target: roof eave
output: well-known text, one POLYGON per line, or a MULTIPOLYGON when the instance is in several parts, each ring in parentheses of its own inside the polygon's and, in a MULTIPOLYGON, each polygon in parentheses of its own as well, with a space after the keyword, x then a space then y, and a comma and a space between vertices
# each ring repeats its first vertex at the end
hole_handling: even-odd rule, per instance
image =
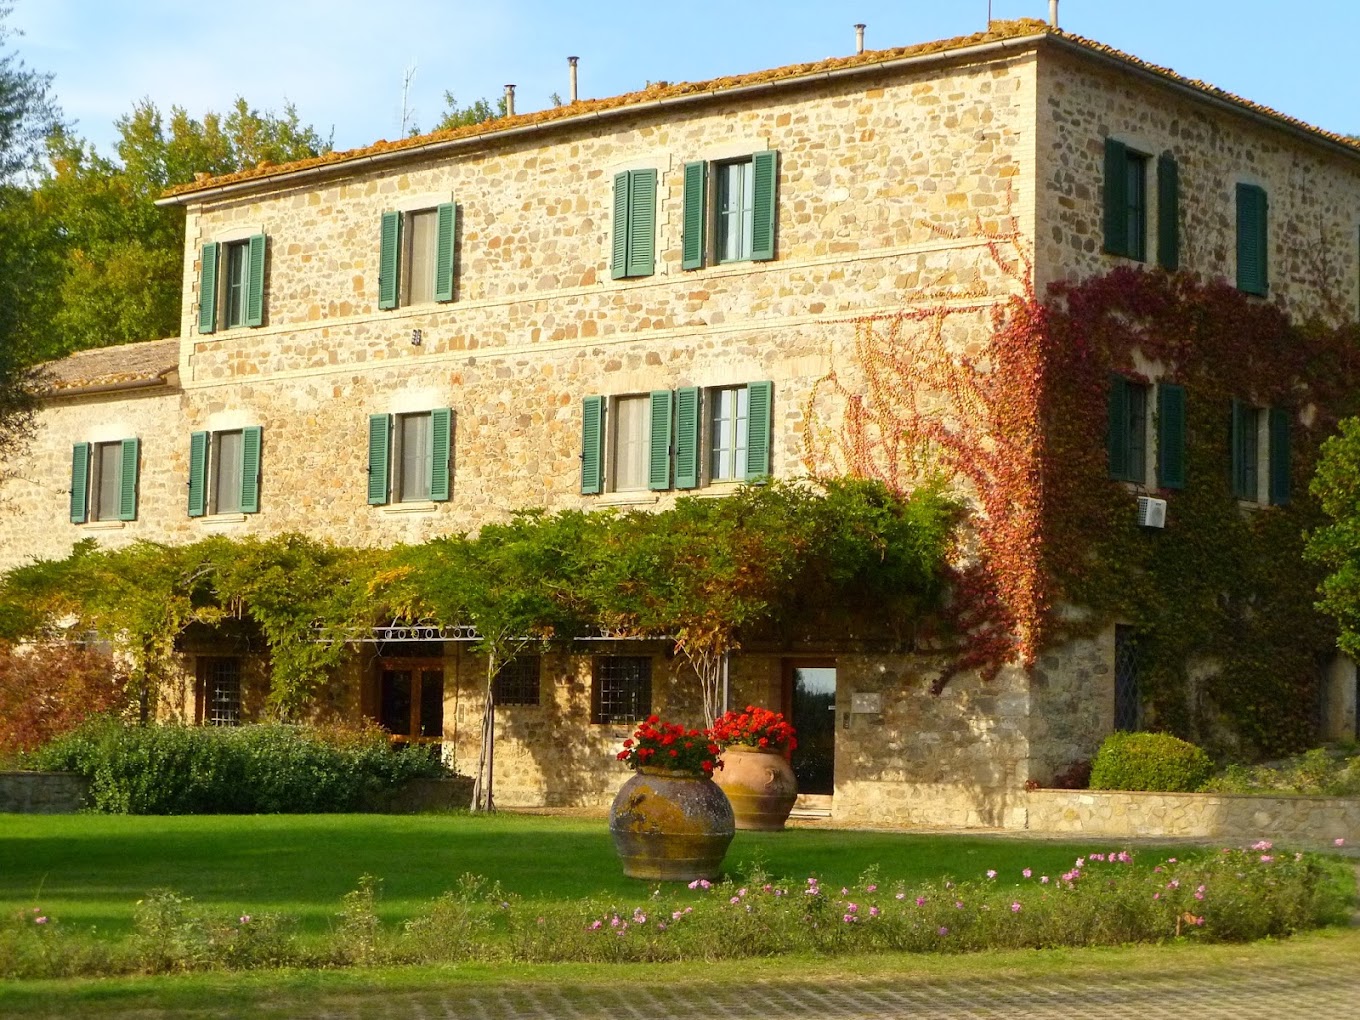
POLYGON ((300 181, 351 174, 357 169, 403 162, 476 148, 525 134, 632 116, 647 110, 674 107, 805 86, 810 83, 943 64, 1033 48, 1050 33, 1038 32, 1027 35, 1000 39, 952 49, 935 51, 747 84, 713 89, 565 116, 542 123, 534 123, 345 159, 330 163, 246 179, 156 199, 155 206, 192 205, 215 199, 289 186, 300 181))
POLYGON ((1100 50, 1060 34, 1046 34, 1045 39, 1047 44, 1056 46, 1084 58, 1114 66, 1127 73, 1131 73, 1151 82, 1267 126, 1329 149, 1335 153, 1354 160, 1360 159, 1360 148, 1331 137, 1325 131, 1298 123, 1283 115, 1267 112, 1246 101, 1217 94, 1183 79, 1162 73, 1125 56, 1100 50))

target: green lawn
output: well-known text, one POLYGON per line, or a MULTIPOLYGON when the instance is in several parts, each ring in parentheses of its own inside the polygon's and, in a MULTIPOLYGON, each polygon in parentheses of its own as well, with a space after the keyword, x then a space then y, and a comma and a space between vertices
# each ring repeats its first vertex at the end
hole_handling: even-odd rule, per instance
MULTIPOLYGON (((0 913, 40 907, 70 930, 95 927, 103 937, 127 934, 136 901, 151 889, 171 889, 204 905, 243 912, 271 912, 297 917, 304 932, 325 932, 343 897, 366 872, 384 880, 380 914, 389 922, 409 917, 467 873, 484 875, 528 901, 569 901, 600 895, 636 900, 649 892, 647 884, 622 877, 604 820, 502 815, 109 816, 88 814, 64 816, 0 815, 0 913)), ((738 833, 726 858, 729 869, 759 859, 769 874, 799 880, 815 874, 827 885, 848 884, 875 864, 885 884, 901 879, 909 885, 941 877, 980 878, 987 869, 997 869, 1001 881, 1018 880, 1022 868, 1055 875, 1068 868, 1078 854, 1111 849, 1110 841, 1071 843, 997 838, 795 829, 780 833, 738 833)), ((1142 855, 1151 867, 1154 850, 1142 855)))

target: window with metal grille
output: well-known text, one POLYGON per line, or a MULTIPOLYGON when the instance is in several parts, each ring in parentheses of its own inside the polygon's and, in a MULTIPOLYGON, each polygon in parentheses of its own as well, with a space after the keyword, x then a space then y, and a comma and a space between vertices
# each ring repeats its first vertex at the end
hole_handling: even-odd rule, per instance
POLYGON ((1136 631, 1132 627, 1120 625, 1115 628, 1115 657, 1114 730, 1119 731, 1137 731, 1141 725, 1141 716, 1139 686, 1139 661, 1136 631))
POLYGON ((651 659, 643 656, 611 656, 596 658, 592 691, 592 723, 634 723, 646 718, 651 709, 651 659))
POLYGON ((540 701, 540 655, 521 655, 503 664, 497 674, 494 683, 494 698, 497 705, 538 705, 540 701))
POLYGON ((204 725, 217 726, 235 726, 241 723, 241 677, 240 660, 234 657, 200 657, 198 661, 199 685, 201 693, 200 720, 204 725))

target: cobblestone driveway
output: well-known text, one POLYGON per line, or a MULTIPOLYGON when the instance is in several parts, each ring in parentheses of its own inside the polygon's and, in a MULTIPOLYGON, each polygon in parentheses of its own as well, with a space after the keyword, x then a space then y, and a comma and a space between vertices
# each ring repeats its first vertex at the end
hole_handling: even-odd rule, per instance
POLYGON ((943 1020, 970 1018, 1035 1018, 1039 1020, 1161 1020, 1165 1018, 1204 1020, 1336 1020, 1360 1016, 1360 961, 1300 966, 1284 962, 1262 966, 1260 960, 1214 969, 1213 974, 1121 975, 1115 971, 1094 978, 1087 972, 1078 981, 1061 977, 935 981, 914 979, 811 985, 757 983, 741 992, 669 986, 649 990, 633 986, 610 990, 460 989, 457 993, 397 995, 369 1002, 320 1007, 306 1016, 331 1020, 386 1020, 392 1018, 503 1020, 526 1018, 562 1018, 566 1020, 647 1020, 724 1018, 862 1020, 927 1017, 943 1020))

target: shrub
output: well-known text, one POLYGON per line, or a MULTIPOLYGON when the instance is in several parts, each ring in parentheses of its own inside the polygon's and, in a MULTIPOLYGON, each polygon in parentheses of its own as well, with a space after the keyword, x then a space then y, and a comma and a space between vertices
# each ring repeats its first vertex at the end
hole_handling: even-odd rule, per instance
POLYGON ((121 711, 128 705, 127 678, 110 655, 69 645, 31 645, 19 647, 0 641, 0 761, 16 757, 78 727, 93 714, 121 711))
POLYGON ((1103 743, 1092 764, 1090 783, 1092 789, 1168 792, 1188 792, 1198 790, 1213 773, 1212 762, 1201 748, 1168 734, 1156 733, 1121 733, 1111 734, 1103 743))
POLYGON ((128 727, 110 719, 96 720, 42 748, 30 760, 39 769, 75 771, 91 780, 90 803, 101 812, 136 814, 291 813, 355 811, 376 793, 395 788, 413 778, 446 776, 450 774, 429 748, 392 749, 382 731, 375 727, 357 731, 274 724, 253 725, 236 728, 204 728, 175 725, 128 727))
POLYGON ((1289 794, 1323 796, 1360 796, 1360 754, 1355 747, 1342 744, 1332 748, 1315 748, 1303 754, 1280 762, 1250 766, 1237 764, 1229 765, 1205 784, 1204 789, 1213 792, 1244 794, 1289 794))

